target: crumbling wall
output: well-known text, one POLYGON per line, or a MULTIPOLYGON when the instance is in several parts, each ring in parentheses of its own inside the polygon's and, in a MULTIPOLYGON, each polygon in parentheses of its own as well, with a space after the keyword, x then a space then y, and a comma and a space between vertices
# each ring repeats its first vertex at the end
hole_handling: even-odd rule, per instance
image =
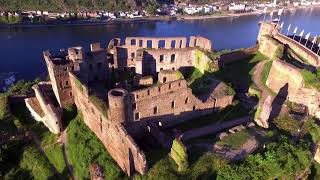
POLYGON ((163 48, 167 49, 176 48, 186 48, 186 45, 187 41, 186 37, 165 37, 161 38, 149 37, 127 37, 125 40, 125 45, 128 46, 133 46, 141 48, 149 48, 158 49, 163 48))
POLYGON ((271 22, 262 22, 258 25, 260 25, 260 28, 257 40, 258 40, 259 44, 262 39, 260 39, 264 37, 262 36, 267 36, 272 37, 274 33, 275 34, 279 32, 279 31, 277 23, 271 22))
POLYGON ((211 51, 212 46, 212 42, 210 40, 200 36, 191 36, 190 38, 189 47, 198 47, 202 49, 211 51))
MULTIPOLYGON (((175 125, 190 119, 196 117, 210 113, 217 109, 216 100, 214 98, 207 101, 203 102, 193 95, 191 89, 187 87, 186 81, 182 79, 182 80, 173 81, 141 90, 134 91, 130 93, 132 97, 132 107, 133 121, 157 121, 161 122, 162 126, 166 127, 175 125)), ((232 102, 232 97, 228 97, 219 99, 219 105, 224 106, 227 104, 232 102)))
POLYGON ((260 37, 259 46, 259 51, 266 56, 271 59, 283 58, 282 57, 282 56, 284 52, 284 45, 280 42, 272 37, 270 36, 265 35, 265 36, 260 37))
POLYGON ((81 84, 79 85, 80 81, 74 74, 70 73, 70 76, 72 87, 73 92, 75 96, 75 103, 79 111, 82 113, 85 124, 94 132, 104 145, 110 154, 117 163, 121 169, 125 172, 130 176, 133 175, 134 171, 135 170, 141 174, 145 174, 148 169, 146 159, 144 154, 124 128, 120 125, 122 124, 114 123, 103 113, 98 109, 90 99, 87 87, 81 84))
POLYGON ((59 107, 55 107, 53 102, 51 98, 48 96, 51 96, 48 91, 52 91, 51 86, 51 84, 48 84, 44 82, 42 82, 37 85, 34 85, 33 88, 36 97, 41 108, 45 115, 45 117, 40 119, 49 129, 52 133, 57 134, 61 132, 62 130, 62 124, 61 120, 62 116, 62 111, 59 107))
POLYGON ((186 48, 182 49, 160 49, 154 50, 156 49, 145 50, 143 55, 142 70, 143 73, 154 74, 157 72, 160 72, 160 70, 177 70, 181 67, 188 67, 193 66, 193 64, 194 48, 186 48))
POLYGON ((61 107, 63 107, 69 104, 73 104, 73 96, 71 90, 70 79, 69 81, 68 71, 74 70, 74 66, 72 62, 73 61, 64 60, 60 58, 53 59, 49 51, 45 51, 44 53, 44 57, 48 70, 49 77, 52 83, 52 87, 55 95, 61 107))
POLYGON ((278 93, 281 88, 288 84, 288 95, 289 97, 293 96, 297 93, 298 89, 304 86, 304 81, 299 69, 289 64, 279 60, 275 60, 274 62, 273 60, 272 66, 270 70, 269 75, 267 79, 266 84, 271 90, 277 93, 278 93))
POLYGON ((180 71, 174 70, 161 70, 158 74, 158 81, 161 83, 163 83, 175 81, 180 79, 184 77, 183 76, 180 71))

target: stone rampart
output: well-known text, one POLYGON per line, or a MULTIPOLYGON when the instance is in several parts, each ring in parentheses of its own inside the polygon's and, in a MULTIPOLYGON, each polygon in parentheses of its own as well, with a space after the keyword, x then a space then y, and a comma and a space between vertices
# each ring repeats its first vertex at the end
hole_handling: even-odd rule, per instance
POLYGON ((279 60, 275 60, 272 62, 272 66, 270 70, 269 75, 267 79, 266 84, 271 90, 277 93, 278 93, 281 88, 288 84, 288 96, 294 96, 300 88, 304 86, 304 81, 299 69, 290 64, 284 62, 279 60))
POLYGON ((276 33, 274 36, 274 38, 278 40, 284 44, 289 46, 294 52, 303 58, 303 60, 308 61, 306 62, 316 67, 319 67, 320 65, 320 56, 315 53, 308 48, 298 42, 294 40, 289 37, 285 36, 280 33, 276 33))
POLYGON ((103 113, 98 109, 90 99, 88 91, 86 86, 82 85, 81 82, 74 74, 70 73, 70 76, 72 87, 73 92, 75 96, 75 103, 79 111, 82 113, 85 124, 94 132, 104 145, 110 154, 124 172, 126 172, 129 176, 133 175, 135 170, 141 174, 145 174, 148 168, 145 156, 144 154, 124 128, 123 128, 121 124, 114 123, 103 113))

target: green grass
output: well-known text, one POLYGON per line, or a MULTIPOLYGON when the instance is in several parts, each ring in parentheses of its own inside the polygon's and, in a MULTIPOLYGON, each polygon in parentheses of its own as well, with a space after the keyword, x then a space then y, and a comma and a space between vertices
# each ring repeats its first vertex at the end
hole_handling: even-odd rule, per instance
POLYGON ((98 97, 94 95, 90 95, 89 98, 92 103, 96 106, 101 113, 107 117, 108 104, 105 101, 98 97))
POLYGON ((249 134, 248 130, 245 129, 235 133, 228 133, 230 134, 219 141, 217 143, 218 145, 223 146, 225 145, 233 149, 237 149, 241 148, 241 147, 248 139, 251 135, 249 134))
POLYGON ((270 61, 266 63, 263 69, 261 79, 262 84, 263 84, 265 85, 269 75, 272 65, 272 61, 270 61))
POLYGON ((34 179, 40 179, 38 180, 48 179, 54 177, 54 173, 51 166, 46 160, 39 152, 34 146, 29 146, 24 150, 21 161, 20 162, 20 167, 23 169, 30 171, 34 179))
POLYGON ((67 171, 65 162, 63 156, 63 150, 62 145, 58 144, 53 144, 46 146, 44 149, 45 153, 47 156, 50 162, 53 166, 57 169, 58 173, 63 174, 63 175, 66 179, 68 176, 68 171, 67 171))
POLYGON ((222 69, 214 73, 214 74, 217 78, 222 80, 225 82, 233 84, 238 84, 240 83, 248 87, 249 87, 252 82, 252 76, 254 72, 254 67, 258 62, 269 59, 259 52, 257 52, 257 53, 246 59, 241 60, 231 63, 227 65, 222 69))
POLYGON ((88 168, 90 164, 94 162, 98 162, 104 168, 104 172, 107 179, 121 179, 125 178, 125 176, 121 169, 118 167, 103 145, 93 132, 85 125, 80 114, 75 119, 71 120, 68 127, 67 132, 68 139, 67 150, 68 157, 73 168, 75 175, 79 179, 89 179, 89 172, 88 168))
POLYGON ((199 128, 204 126, 214 124, 212 123, 222 122, 228 120, 233 120, 233 119, 245 116, 249 114, 247 110, 238 102, 235 102, 233 105, 229 106, 222 110, 218 112, 215 112, 211 114, 192 119, 186 122, 175 127, 175 128, 180 130, 182 131, 186 131, 192 129, 199 128))

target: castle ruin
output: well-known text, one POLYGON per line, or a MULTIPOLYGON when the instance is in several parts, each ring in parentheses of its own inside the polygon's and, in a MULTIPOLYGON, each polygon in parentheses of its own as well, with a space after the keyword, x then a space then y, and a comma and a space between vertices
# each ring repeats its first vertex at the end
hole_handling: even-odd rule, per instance
POLYGON ((137 140, 149 135, 150 131, 160 126, 167 128, 187 121, 193 118, 208 114, 221 109, 231 104, 233 100, 233 95, 223 92, 227 85, 216 80, 212 89, 204 96, 194 95, 188 83, 181 74, 195 68, 203 73, 209 70, 213 62, 204 52, 211 51, 211 40, 198 36, 191 36, 188 41, 186 37, 166 38, 129 37, 123 41, 117 38, 110 41, 107 48, 102 48, 99 42, 90 45, 90 51, 86 52, 82 47, 73 47, 54 55, 47 50, 43 53, 51 82, 42 82, 33 87, 37 96, 25 99, 28 108, 37 121, 41 121, 54 133, 59 133, 64 129, 62 119, 62 108, 74 103, 78 110, 82 114, 84 122, 96 135, 122 170, 130 176, 136 171, 144 175, 148 169, 148 164, 145 153, 138 144, 137 140))

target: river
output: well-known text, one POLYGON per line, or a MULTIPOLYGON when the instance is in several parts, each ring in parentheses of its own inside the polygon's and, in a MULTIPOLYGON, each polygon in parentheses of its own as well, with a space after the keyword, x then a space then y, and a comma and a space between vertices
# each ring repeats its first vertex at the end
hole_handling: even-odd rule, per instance
MULTIPOLYGON (((124 38, 127 36, 149 36, 160 37, 201 35, 211 40, 214 49, 218 50, 225 49, 233 49, 253 46, 255 44, 259 29, 258 22, 263 19, 263 15, 252 15, 239 17, 215 19, 193 20, 169 21, 155 21, 127 23, 121 23, 105 25, 85 26, 66 26, 11 28, 0 28, 0 72, 17 72, 19 78, 29 79, 33 79, 46 72, 45 64, 42 55, 42 50, 49 49, 55 52, 62 48, 67 49, 68 47, 81 45, 88 50, 90 43, 99 42, 104 46, 113 38, 117 37, 124 38)), ((292 23, 291 34, 295 26, 299 26, 298 32, 304 29, 306 33, 311 32, 311 36, 320 35, 320 7, 315 8, 308 8, 289 11, 285 11, 281 18, 284 23, 283 33, 285 33, 288 25, 292 23)), ((266 19, 271 19, 267 14, 266 19)))

